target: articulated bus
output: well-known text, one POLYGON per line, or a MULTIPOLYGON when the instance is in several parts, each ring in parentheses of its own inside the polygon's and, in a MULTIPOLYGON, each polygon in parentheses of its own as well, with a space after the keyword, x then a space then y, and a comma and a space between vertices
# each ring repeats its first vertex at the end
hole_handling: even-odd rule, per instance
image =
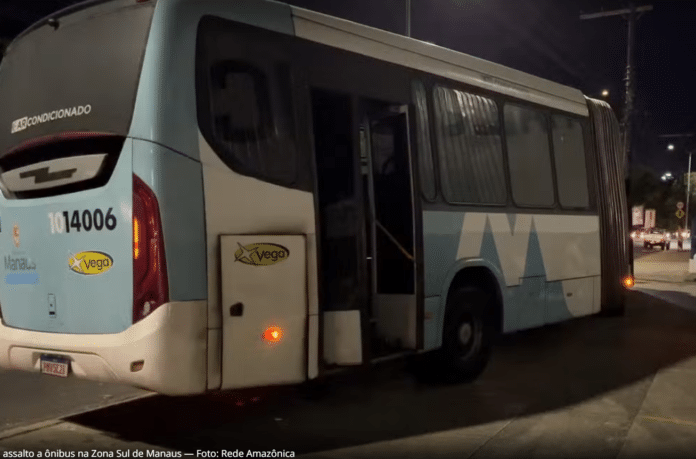
POLYGON ((598 313, 621 315, 630 278, 622 154, 616 118, 606 103, 585 97, 580 91, 428 43, 277 2, 261 0, 95 0, 68 7, 31 26, 10 44, 0 68, 0 245, 3 259, 0 286, 0 367, 121 383, 173 395, 301 383, 342 370, 412 354, 429 362, 424 368, 447 381, 470 381, 484 370, 494 336, 598 313))

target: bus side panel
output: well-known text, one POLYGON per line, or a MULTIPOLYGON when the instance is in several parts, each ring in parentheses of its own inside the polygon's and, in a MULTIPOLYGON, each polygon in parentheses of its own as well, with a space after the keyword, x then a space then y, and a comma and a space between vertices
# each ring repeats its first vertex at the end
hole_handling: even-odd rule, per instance
POLYGON ((205 205, 203 195, 202 164, 183 155, 151 142, 134 140, 133 172, 151 188, 157 197, 163 229, 169 287, 170 301, 186 301, 207 299, 207 285, 205 247, 205 205))
POLYGON ((133 297, 132 232, 132 140, 126 139, 112 176, 105 186, 80 192, 34 199, 6 199, 0 196, 0 215, 4 231, 0 231, 0 248, 3 258, 0 268, 0 301, 2 305, 3 320, 8 326, 23 329, 59 333, 118 333, 131 326, 133 297))
MULTIPOLYGON (((215 343, 209 343, 209 361, 211 365, 227 357, 218 350, 225 338, 221 331, 223 324, 222 314, 230 314, 229 305, 221 303, 221 281, 220 236, 228 234, 302 234, 306 236, 307 283, 305 287, 307 292, 309 324, 315 323, 318 312, 317 259, 317 249, 314 202, 312 193, 283 187, 236 173, 224 164, 201 134, 199 135, 200 153, 203 171, 205 206, 208 210, 205 215, 205 224, 208 282, 208 326, 211 332, 210 337, 216 339, 215 343)), ((308 343, 308 358, 307 369, 309 374, 316 374, 318 358, 317 342, 308 343)), ((208 369, 209 378, 219 378, 220 367, 208 369)), ((312 337, 318 341, 318 333, 313 329, 312 337)), ((209 383, 209 389, 217 388, 209 383)))
POLYGON ((425 294, 431 309, 434 305, 434 298, 440 296, 439 309, 430 311, 439 325, 425 328, 426 349, 433 349, 441 344, 441 332, 449 283, 454 276, 453 268, 463 260, 480 260, 481 267, 490 264, 504 275, 503 302, 503 331, 507 332, 541 325, 596 312, 594 297, 594 278, 599 277, 599 225, 597 215, 544 215, 504 213, 464 212, 454 211, 424 211, 425 294))

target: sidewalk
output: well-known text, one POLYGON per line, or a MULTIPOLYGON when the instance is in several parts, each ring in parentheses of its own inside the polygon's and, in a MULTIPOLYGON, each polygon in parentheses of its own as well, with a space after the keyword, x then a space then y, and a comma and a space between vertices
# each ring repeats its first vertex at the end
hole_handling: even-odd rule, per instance
POLYGON ((659 252, 635 260, 634 264, 635 290, 642 292, 696 313, 696 273, 688 272, 688 260, 689 252, 671 253, 659 252))
POLYGON ((643 281, 651 282, 674 283, 683 283, 696 282, 696 273, 689 273, 683 263, 644 262, 640 264, 636 262, 634 266, 634 275, 636 282, 643 281))

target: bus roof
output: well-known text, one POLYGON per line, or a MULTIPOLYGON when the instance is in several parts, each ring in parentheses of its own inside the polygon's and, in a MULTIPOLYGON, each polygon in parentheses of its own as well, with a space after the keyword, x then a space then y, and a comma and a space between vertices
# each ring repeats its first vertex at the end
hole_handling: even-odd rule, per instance
POLYGON ((291 6, 296 34, 299 37, 437 75, 532 102, 584 116, 589 116, 585 99, 581 91, 538 77, 475 57, 408 37, 301 8, 291 6))
MULTIPOLYGON (((294 6, 283 4, 289 7, 292 15, 296 36, 327 45, 440 76, 542 105, 588 117, 586 101, 581 91, 538 77, 491 62, 429 43, 379 29, 294 6)), ((124 5, 136 3, 136 0, 86 0, 58 11, 37 22, 20 34, 18 38, 45 24, 50 18, 59 18, 78 11, 106 3, 103 9, 114 9, 124 5)), ((171 0, 167 3, 188 3, 192 0, 171 0)), ((258 0, 279 4, 271 0, 258 0)))

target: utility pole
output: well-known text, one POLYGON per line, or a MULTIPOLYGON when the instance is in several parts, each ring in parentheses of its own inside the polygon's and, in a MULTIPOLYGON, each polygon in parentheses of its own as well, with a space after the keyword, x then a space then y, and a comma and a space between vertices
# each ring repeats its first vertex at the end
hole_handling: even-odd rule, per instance
POLYGON ((652 5, 636 7, 632 1, 627 8, 603 12, 579 15, 581 20, 595 19, 612 16, 621 16, 628 20, 627 55, 626 74, 624 79, 625 85, 625 105, 622 120, 622 126, 623 144, 625 155, 625 160, 626 174, 630 173, 632 151, 631 146, 632 118, 634 103, 634 68, 633 59, 635 44, 635 31, 637 19, 644 13, 653 9, 652 5))
POLYGON ((411 37, 411 0, 405 0, 406 2, 406 35, 407 37, 411 37))

